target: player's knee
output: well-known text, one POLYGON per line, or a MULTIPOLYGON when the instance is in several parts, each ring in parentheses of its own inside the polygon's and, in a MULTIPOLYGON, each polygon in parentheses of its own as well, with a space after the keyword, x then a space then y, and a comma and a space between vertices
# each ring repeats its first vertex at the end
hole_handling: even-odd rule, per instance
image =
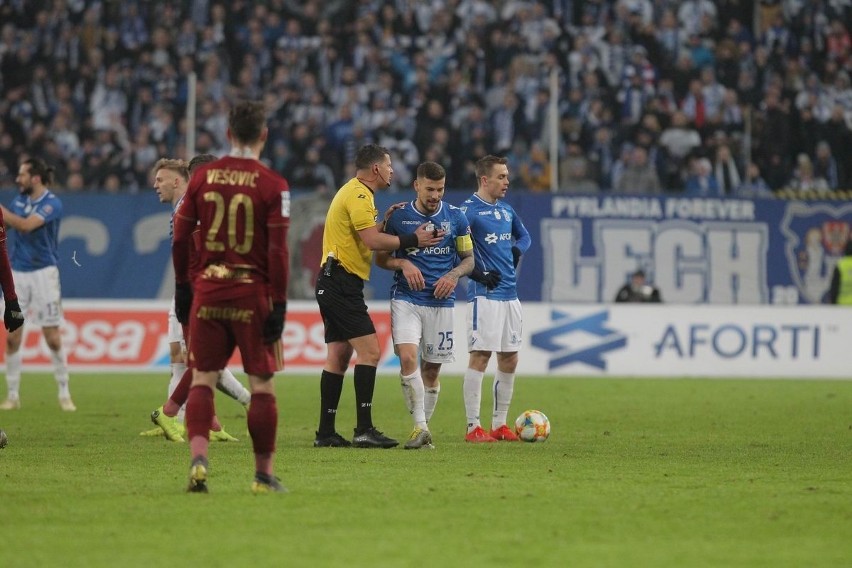
POLYGON ((20 328, 14 332, 7 334, 6 343, 6 352, 12 354, 10 353, 15 353, 19 350, 21 343, 21 335, 20 330, 23 328, 20 328))
POLYGON ((440 367, 436 369, 434 368, 424 368, 421 373, 422 378, 424 385, 429 388, 433 388, 439 385, 439 373, 440 367))
POLYGON ((375 348, 372 346, 368 346, 357 353, 358 364, 359 364, 377 367, 380 359, 380 352, 377 344, 375 348))
POLYGON ((408 374, 417 368, 418 360, 416 353, 414 355, 406 353, 400 353, 399 356, 401 369, 408 374))
POLYGON ((498 368, 502 371, 508 373, 514 373, 516 369, 518 362, 518 355, 517 351, 512 353, 502 353, 498 354, 498 368))
POLYGON ((272 375, 256 376, 249 375, 250 390, 252 394, 275 394, 275 387, 272 375))
POLYGON ((45 338, 45 341, 48 347, 52 351, 59 351, 62 347, 62 341, 58 338, 45 338))
POLYGON ((180 343, 169 343, 170 357, 170 362, 173 364, 184 363, 185 361, 184 354, 180 343))
POLYGON ((471 351, 469 358, 469 368, 479 371, 485 371, 490 360, 491 352, 483 351, 471 351))
POLYGON ((344 374, 349 364, 354 350, 347 344, 329 344, 328 349, 326 363, 326 369, 337 374, 344 374))

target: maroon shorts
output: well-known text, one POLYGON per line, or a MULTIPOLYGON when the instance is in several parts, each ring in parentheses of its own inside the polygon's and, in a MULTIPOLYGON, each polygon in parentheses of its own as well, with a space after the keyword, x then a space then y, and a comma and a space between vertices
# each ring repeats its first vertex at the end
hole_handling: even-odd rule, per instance
POLYGON ((235 348, 239 348, 245 372, 252 375, 269 376, 283 368, 281 341, 266 345, 263 340, 263 330, 264 322, 271 309, 269 298, 259 295, 254 295, 235 299, 210 301, 201 296, 196 296, 191 313, 190 330, 191 341, 188 347, 192 366, 201 372, 221 370, 225 368, 235 348))
MULTIPOLYGON (((182 329, 182 333, 184 338, 184 342, 187 354, 189 354, 191 350, 190 347, 190 326, 188 325, 180 324, 182 329)), ((194 368, 194 362, 191 357, 187 356, 185 363, 188 368, 194 368)))

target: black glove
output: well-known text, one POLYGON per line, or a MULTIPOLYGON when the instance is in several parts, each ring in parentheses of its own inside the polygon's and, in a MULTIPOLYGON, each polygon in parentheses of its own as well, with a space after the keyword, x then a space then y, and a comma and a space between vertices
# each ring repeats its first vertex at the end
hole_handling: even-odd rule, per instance
POLYGON ((517 246, 513 246, 511 250, 512 251, 513 259, 513 268, 517 268, 518 265, 522 254, 520 250, 517 246))
POLYGON ((469 277, 475 281, 484 285, 489 290, 496 288, 501 280, 501 275, 499 271, 495 270, 487 271, 484 272, 475 267, 469 276, 469 277))
POLYGON ((184 325, 188 325, 191 307, 193 299, 193 293, 189 283, 185 283, 181 284, 176 284, 174 300, 175 300, 175 313, 179 322, 184 325))
POLYGON ((24 315, 17 299, 5 300, 4 325, 8 332, 12 332, 21 327, 24 323, 24 315))
POLYGON ((270 344, 274 343, 280 339, 284 329, 284 322, 286 311, 287 302, 275 302, 273 306, 272 310, 267 317, 264 323, 263 336, 265 343, 270 344))

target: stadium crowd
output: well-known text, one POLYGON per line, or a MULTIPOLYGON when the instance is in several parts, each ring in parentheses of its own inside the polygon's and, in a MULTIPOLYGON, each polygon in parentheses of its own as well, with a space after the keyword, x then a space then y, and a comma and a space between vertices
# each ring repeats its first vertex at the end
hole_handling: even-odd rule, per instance
POLYGON ((852 145, 852 49, 848 24, 852 19, 852 0, 557 0, 547 1, 499 0, 268 0, 264 2, 195 0, 185 2, 69 0, 0 1, 0 187, 12 187, 21 157, 37 154, 57 168, 58 189, 70 191, 134 192, 150 188, 150 169, 159 157, 184 157, 189 74, 197 73, 197 152, 225 153, 227 108, 238 99, 264 99, 269 109, 270 138, 262 157, 297 188, 329 193, 346 178, 357 147, 373 141, 392 150, 396 188, 409 187, 417 164, 428 159, 446 166, 448 188, 472 188, 474 161, 487 154, 507 155, 517 190, 550 191, 552 176, 558 175, 560 191, 760 196, 784 187, 827 192, 852 187, 852 167, 844 156, 852 145), (559 163, 549 160, 550 78, 554 72, 558 82, 559 163))

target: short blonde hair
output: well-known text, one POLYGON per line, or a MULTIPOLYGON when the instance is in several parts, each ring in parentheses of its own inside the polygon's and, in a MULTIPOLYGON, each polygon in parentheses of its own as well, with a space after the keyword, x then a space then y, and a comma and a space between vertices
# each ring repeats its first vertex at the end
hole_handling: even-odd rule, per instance
POLYGON ((154 173, 161 169, 172 171, 182 177, 185 181, 189 181, 189 171, 187 162, 181 159, 160 158, 154 165, 153 170, 154 173))

